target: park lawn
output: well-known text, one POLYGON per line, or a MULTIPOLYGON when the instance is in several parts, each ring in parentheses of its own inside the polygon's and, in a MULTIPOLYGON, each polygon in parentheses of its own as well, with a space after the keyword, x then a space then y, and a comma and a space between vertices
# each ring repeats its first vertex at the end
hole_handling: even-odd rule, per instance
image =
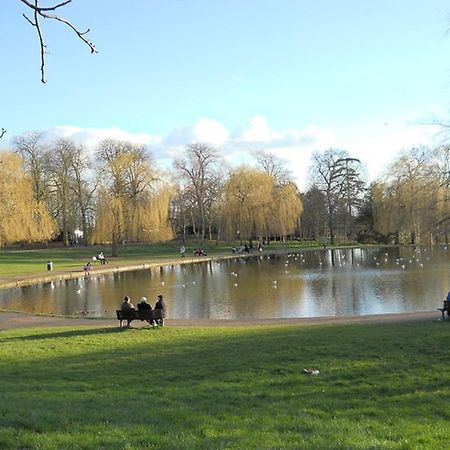
POLYGON ((251 449, 441 449, 449 447, 450 399, 450 357, 448 342, 450 321, 349 325, 282 326, 248 327, 127 329, 92 327, 21 330, 0 332, 0 448, 17 449, 251 449), (318 368, 321 374, 315 376, 303 374, 303 368, 318 368))
MULTIPOLYGON (((82 272, 83 265, 88 261, 92 261, 92 257, 103 251, 107 257, 111 265, 117 265, 122 266, 147 263, 162 262, 180 257, 180 242, 173 241, 165 243, 139 244, 128 244, 119 247, 119 257, 111 257, 109 246, 61 247, 55 247, 24 250, 15 248, 0 249, 0 280, 10 280, 15 277, 47 275, 47 261, 53 261, 53 269, 55 273, 59 272, 76 271, 82 272)), ((214 255, 230 253, 230 247, 224 244, 216 245, 211 243, 204 246, 208 254, 214 255)), ((186 246, 188 251, 192 251, 197 245, 193 243, 186 246)), ((94 262, 94 268, 100 265, 94 262)))
MULTIPOLYGON (((24 250, 19 248, 0 249, 0 282, 14 281, 22 277, 33 276, 37 277, 47 275, 47 261, 52 261, 54 274, 73 271, 83 273, 83 266, 102 250, 111 264, 107 267, 157 263, 176 260, 180 258, 180 241, 171 241, 163 243, 133 243, 119 246, 119 257, 111 257, 111 248, 107 246, 100 246, 66 247, 52 245, 51 247, 24 250)), ((232 244, 223 242, 208 241, 201 246, 209 256, 231 255, 232 244)), ((308 248, 295 241, 291 241, 286 244, 272 243, 267 249, 271 251, 287 251, 308 248)), ((192 252, 199 245, 195 242, 189 242, 184 244, 186 248, 186 259, 196 259, 192 252)), ((99 267, 99 263, 94 262, 94 268, 99 267)))

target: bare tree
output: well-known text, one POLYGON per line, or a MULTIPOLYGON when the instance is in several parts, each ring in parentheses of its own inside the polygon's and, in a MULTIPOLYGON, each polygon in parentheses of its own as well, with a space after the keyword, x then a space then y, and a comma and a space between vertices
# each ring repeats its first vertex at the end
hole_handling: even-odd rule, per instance
POLYGON ((209 215, 209 211, 213 204, 217 193, 215 188, 219 181, 219 170, 218 166, 219 158, 217 150, 203 143, 194 143, 187 146, 185 158, 180 158, 174 161, 174 166, 180 177, 186 182, 185 191, 189 193, 200 222, 200 234, 199 238, 202 242, 206 236, 207 220, 209 215))
POLYGON ((71 162, 72 166, 72 171, 73 181, 71 185, 78 214, 78 218, 83 234, 83 239, 85 243, 89 242, 89 216, 92 216, 93 212, 93 198, 99 183, 98 177, 89 176, 89 170, 92 165, 91 159, 84 150, 83 146, 79 145, 75 149, 71 162))
POLYGON ((68 246, 71 233, 75 227, 74 218, 75 214, 74 201, 71 190, 72 178, 72 164, 74 155, 76 150, 75 146, 71 141, 63 139, 58 139, 51 148, 51 158, 48 158, 47 165, 47 169, 50 192, 50 202, 53 212, 53 214, 59 225, 64 246, 68 246))
POLYGON ((277 184, 282 184, 286 183, 290 181, 292 177, 290 171, 286 167, 287 163, 280 158, 273 154, 262 150, 254 151, 253 154, 260 168, 266 172, 269 175, 275 178, 277 184))
POLYGON ((330 149, 322 154, 316 152, 312 156, 312 167, 313 181, 317 188, 321 190, 325 196, 328 214, 328 225, 331 244, 334 245, 335 241, 337 212, 342 212, 344 227, 344 233, 347 234, 349 227, 349 222, 352 218, 354 207, 359 204, 360 198, 364 191, 364 182, 361 180, 359 168, 360 161, 354 158, 350 158, 346 151, 334 149, 330 149))
POLYGON ((32 10, 32 19, 25 14, 23 16, 36 30, 38 37, 40 48, 41 63, 40 67, 41 75, 41 82, 46 84, 45 75, 45 61, 46 49, 47 47, 45 43, 40 21, 42 18, 56 21, 61 23, 72 30, 77 36, 80 39, 90 48, 91 53, 97 53, 96 47, 91 41, 86 38, 87 33, 91 30, 81 31, 74 25, 66 19, 58 15, 51 13, 69 4, 73 0, 68 0, 46 7, 40 6, 39 0, 30 1, 26 0, 19 0, 25 5, 32 10))
POLYGON ((46 170, 48 158, 48 150, 44 141, 44 134, 40 132, 29 132, 16 137, 13 140, 13 144, 15 148, 15 152, 21 155, 25 162, 25 167, 28 174, 31 178, 32 185, 35 198, 38 202, 47 201, 48 197, 48 187, 46 170))

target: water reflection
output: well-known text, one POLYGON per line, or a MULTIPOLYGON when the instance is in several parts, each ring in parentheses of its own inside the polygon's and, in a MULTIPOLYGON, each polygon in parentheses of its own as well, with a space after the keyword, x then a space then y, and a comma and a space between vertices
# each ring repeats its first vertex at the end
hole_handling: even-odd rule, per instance
POLYGON ((448 268, 449 251, 446 247, 354 249, 309 251, 280 255, 256 255, 249 258, 238 258, 183 265, 170 265, 130 272, 122 272, 54 282, 0 291, 0 306, 4 309, 36 313, 111 317, 125 295, 129 295, 136 304, 144 294, 153 305, 160 292, 167 298, 169 317, 180 319, 212 318, 219 319, 281 318, 380 314, 434 310, 449 289, 448 268))

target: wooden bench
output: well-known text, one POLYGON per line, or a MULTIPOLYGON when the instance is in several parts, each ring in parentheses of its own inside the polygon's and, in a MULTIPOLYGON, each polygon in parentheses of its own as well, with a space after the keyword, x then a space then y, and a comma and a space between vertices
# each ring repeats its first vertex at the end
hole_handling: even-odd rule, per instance
POLYGON ((127 324, 131 323, 133 320, 150 321, 150 323, 157 322, 155 323, 164 326, 164 316, 162 310, 158 309, 146 310, 141 310, 131 309, 129 310, 116 310, 117 318, 120 322, 120 327, 124 326, 123 325, 123 321, 127 321, 127 324))
POLYGON ((436 309, 440 311, 441 311, 442 315, 442 320, 445 320, 445 312, 447 312, 447 315, 449 318, 450 314, 450 301, 445 300, 443 304, 443 307, 439 308, 436 309))

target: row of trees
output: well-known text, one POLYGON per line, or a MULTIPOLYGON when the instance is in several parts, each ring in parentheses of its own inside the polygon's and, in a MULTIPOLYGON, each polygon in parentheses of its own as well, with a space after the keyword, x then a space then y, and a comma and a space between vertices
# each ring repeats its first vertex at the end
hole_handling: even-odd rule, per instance
POLYGON ((384 235, 393 235, 396 241, 410 243, 427 243, 448 242, 448 236, 450 221, 450 147, 442 146, 434 149, 424 148, 415 148, 403 154, 399 158, 390 168, 385 178, 372 186, 372 202, 374 206, 374 228, 384 235))
POLYGON ((340 241, 347 241, 421 244, 448 243, 450 223, 450 146, 441 146, 436 148, 415 148, 402 152, 386 171, 385 175, 368 186, 364 179, 364 173, 358 160, 350 157, 346 152, 330 150, 322 154, 316 153, 313 157, 313 182, 310 188, 303 196, 304 206, 304 213, 302 217, 302 230, 305 236, 316 239, 322 236, 328 236, 331 243, 335 243, 336 235, 340 241))
POLYGON ((448 147, 413 149, 400 155, 383 178, 368 186, 361 162, 344 151, 333 149, 312 155, 309 190, 300 193, 284 163, 272 154, 263 152, 254 153, 256 166, 226 167, 218 150, 202 143, 188 145, 182 156, 174 161, 172 170, 165 173, 157 168, 151 155, 145 146, 116 140, 104 140, 91 155, 81 146, 69 140, 59 140, 49 144, 41 133, 28 133, 14 139, 13 152, 3 152, 0 164, 0 245, 21 241, 44 241, 58 237, 66 246, 76 241, 80 235, 85 243, 111 243, 115 254, 120 241, 166 241, 175 237, 186 239, 192 235, 200 242, 205 239, 236 240, 257 239, 261 241, 291 237, 334 243, 343 242, 368 241, 425 243, 446 241, 450 216, 449 191, 450 156, 448 147))
POLYGON ((191 233, 199 240, 207 239, 249 239, 268 240, 270 236, 283 238, 294 233, 297 228, 303 208, 300 194, 296 186, 287 176, 280 161, 270 154, 260 152, 255 154, 258 164, 256 168, 245 166, 229 169, 225 167, 217 150, 204 144, 192 144, 186 147, 185 156, 174 161, 174 170, 181 181, 173 199, 171 217, 176 233, 184 238, 191 233))
POLYGON ((241 167, 228 172, 217 150, 204 144, 192 144, 187 147, 184 156, 175 161, 173 173, 164 173, 157 169, 151 155, 145 146, 116 140, 106 140, 100 143, 94 153, 89 155, 81 145, 62 139, 49 144, 41 133, 28 133, 14 139, 14 152, 3 152, 2 157, 8 164, 0 164, 0 175, 4 181, 0 189, 0 195, 4 205, 17 204, 19 200, 14 193, 18 182, 12 175, 14 171, 6 168, 14 160, 16 173, 21 175, 21 185, 27 194, 20 197, 24 202, 23 217, 34 225, 34 232, 19 226, 16 234, 10 231, 18 224, 6 210, 1 212, 2 228, 2 245, 18 241, 38 241, 59 238, 66 246, 77 241, 77 236, 83 236, 84 243, 111 243, 115 254, 119 242, 169 240, 176 235, 185 238, 192 234, 200 241, 215 238, 220 239, 249 238, 268 239, 273 236, 283 237, 296 231, 302 208, 300 195, 294 183, 270 171, 271 156, 259 157, 268 166, 259 169, 241 167), (37 207, 46 212, 48 221, 37 220, 37 207))

